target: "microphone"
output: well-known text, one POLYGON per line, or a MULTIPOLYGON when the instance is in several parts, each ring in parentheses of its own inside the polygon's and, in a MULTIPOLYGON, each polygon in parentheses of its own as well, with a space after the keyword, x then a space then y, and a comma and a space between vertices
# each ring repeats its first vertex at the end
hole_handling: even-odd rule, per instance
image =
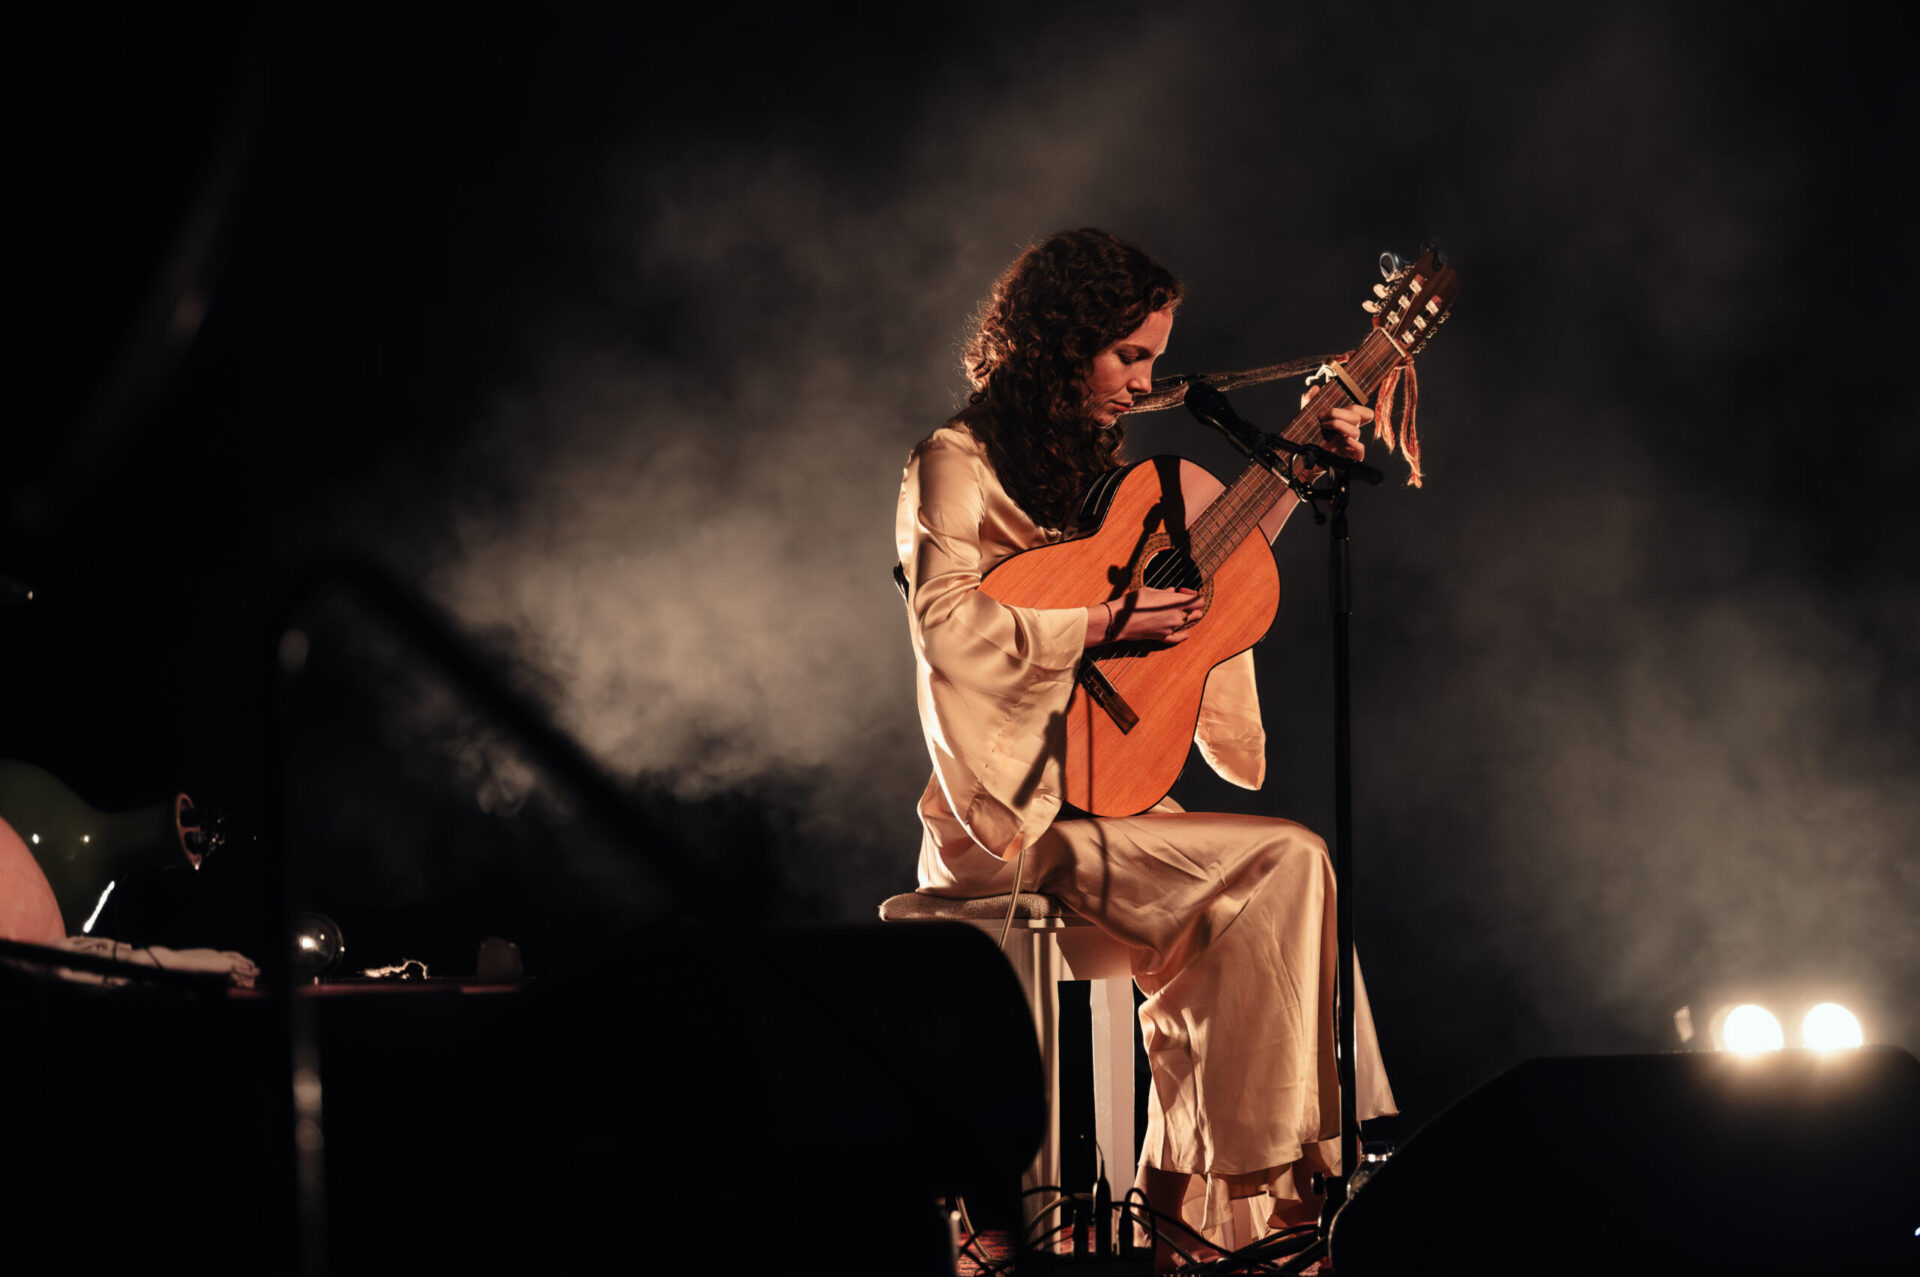
POLYGON ((1236 413, 1225 395, 1206 381, 1195 379, 1187 382, 1187 393, 1184 399, 1185 405, 1192 414, 1202 421, 1217 428, 1225 428, 1221 423, 1226 421, 1245 429, 1246 424, 1236 413))
POLYGON ((1225 435, 1248 456, 1258 456, 1266 444, 1258 430, 1239 416, 1223 393, 1206 381, 1196 378, 1188 382, 1184 405, 1195 418, 1225 435))

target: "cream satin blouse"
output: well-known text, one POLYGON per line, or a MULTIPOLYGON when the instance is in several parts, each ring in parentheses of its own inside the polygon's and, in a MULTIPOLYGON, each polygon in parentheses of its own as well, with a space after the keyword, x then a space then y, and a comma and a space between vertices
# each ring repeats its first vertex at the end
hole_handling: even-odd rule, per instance
MULTIPOLYGON (((1066 711, 1083 648, 1086 607, 1099 599, 1059 610, 1004 606, 977 589, 985 573, 1009 555, 1058 539, 1032 522, 1000 485, 981 443, 961 424, 939 429, 912 451, 905 469, 896 518, 896 549, 907 578, 919 715, 935 773, 921 806, 930 854, 956 869, 975 846, 1004 861, 1051 825, 1061 806, 1060 741, 1048 739, 1047 725, 1066 711)), ((1265 777, 1265 741, 1250 650, 1219 665, 1208 680, 1194 736, 1203 756, 1220 776, 1247 789, 1259 788, 1265 777)))

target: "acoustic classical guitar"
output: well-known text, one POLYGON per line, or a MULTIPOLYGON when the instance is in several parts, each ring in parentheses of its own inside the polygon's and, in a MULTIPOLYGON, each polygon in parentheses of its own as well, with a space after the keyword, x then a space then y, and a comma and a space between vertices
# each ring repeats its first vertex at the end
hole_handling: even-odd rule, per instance
MULTIPOLYGON (((1176 457, 1156 457, 1104 475, 1085 500, 1077 536, 1012 556, 986 574, 981 589, 1008 605, 1041 608, 1091 607, 1146 586, 1195 588, 1207 595, 1208 609, 1181 644, 1127 643, 1102 646, 1083 659, 1065 723, 1064 799, 1095 816, 1121 816, 1141 813, 1164 797, 1178 778, 1190 748, 1207 679, 1216 666, 1258 642, 1269 630, 1279 599, 1278 573, 1271 548, 1259 533, 1260 521, 1289 491, 1284 479, 1257 461, 1226 486, 1200 466, 1176 457)), ((1451 269, 1431 249, 1415 263, 1399 268, 1377 292, 1372 331, 1350 356, 1322 367, 1323 378, 1283 434, 1294 443, 1315 442, 1331 409, 1353 403, 1372 406, 1383 384, 1409 363, 1445 318, 1458 287, 1451 269)))
MULTIPOLYGON (((88 931, 112 884, 133 872, 159 867, 181 857, 198 869, 204 855, 224 838, 185 794, 176 794, 164 802, 130 811, 106 813, 95 810, 60 780, 32 763, 0 758, 0 821, 13 828, 44 876, 62 915, 65 936, 88 931)), ((27 867, 14 861, 24 882, 27 867)))

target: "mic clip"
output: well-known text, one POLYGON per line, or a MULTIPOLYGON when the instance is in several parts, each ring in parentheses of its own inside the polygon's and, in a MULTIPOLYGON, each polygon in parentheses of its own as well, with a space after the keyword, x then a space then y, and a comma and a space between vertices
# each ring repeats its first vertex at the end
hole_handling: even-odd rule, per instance
MULTIPOLYGON (((1312 444, 1298 444, 1279 434, 1265 434, 1239 416, 1223 393, 1200 377, 1189 380, 1184 402, 1195 417, 1223 434, 1237 449, 1283 479, 1310 507, 1317 492, 1296 474, 1293 459, 1300 458, 1334 476, 1337 487, 1353 476, 1375 486, 1385 478, 1379 469, 1312 444)), ((1316 506, 1316 522, 1325 521, 1316 506)))
POLYGON ((1195 418, 1218 431, 1242 453, 1292 483, 1291 466, 1274 452, 1271 437, 1262 434, 1256 427, 1239 417, 1224 394, 1204 379, 1194 378, 1188 381, 1184 404, 1195 418))

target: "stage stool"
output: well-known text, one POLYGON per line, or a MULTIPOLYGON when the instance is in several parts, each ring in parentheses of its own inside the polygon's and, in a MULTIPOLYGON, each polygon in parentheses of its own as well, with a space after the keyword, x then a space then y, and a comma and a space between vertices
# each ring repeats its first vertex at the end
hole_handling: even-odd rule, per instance
MULTIPOLYGON (((1116 1201, 1131 1187, 1135 1168, 1134 1007, 1129 950, 1050 896, 1021 892, 1004 951, 1024 991, 1035 1024, 1047 1087, 1048 1119, 1040 1151, 1022 1179, 1022 1190, 1061 1183, 1061 1136, 1059 1122, 1058 982, 1074 980, 1090 981, 1095 1134, 1116 1201)), ((913 891, 891 897, 879 907, 885 921, 955 920, 977 926, 997 942, 1008 913, 1008 895, 958 900, 913 891)), ((1023 1198, 1023 1220, 1030 1221, 1052 1197, 1037 1193, 1023 1198)), ((1084 1192, 1088 1185, 1065 1186, 1084 1192)))

